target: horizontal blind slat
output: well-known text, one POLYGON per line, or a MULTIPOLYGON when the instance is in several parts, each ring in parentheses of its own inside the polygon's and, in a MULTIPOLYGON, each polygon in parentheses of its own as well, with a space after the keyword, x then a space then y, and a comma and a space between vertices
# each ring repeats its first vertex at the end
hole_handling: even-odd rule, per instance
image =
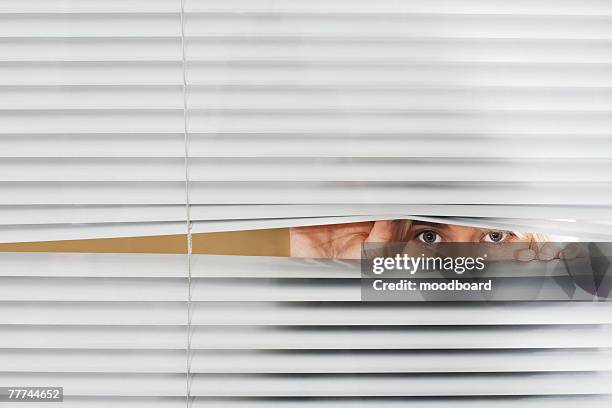
POLYGON ((609 351, 591 351, 573 350, 536 351, 530 350, 497 350, 490 352, 477 351, 459 352, 428 352, 424 351, 408 352, 393 350, 386 353, 363 351, 293 351, 286 353, 275 351, 264 352, 240 351, 195 352, 193 367, 194 372, 219 373, 381 373, 396 372, 400 373, 445 372, 528 372, 569 371, 606 371, 612 369, 612 357, 609 351))
MULTIPOLYGON (((229 302, 193 302, 193 325, 325 326, 425 326, 448 325, 452 326, 471 325, 563 325, 612 324, 610 305, 606 303, 579 303, 565 304, 558 302, 516 303, 455 303, 446 305, 421 303, 378 304, 344 303, 337 302, 333 303, 229 302)), ((0 302, 0 324, 18 325, 181 325, 186 323, 186 304, 179 302, 147 302, 131 301, 103 302, 81 301, 64 302, 54 301, 14 302, 6 301, 0 302)))
POLYGON ((51 59, 46 61, 0 61, 0 86, 64 86, 73 85, 89 86, 152 85, 181 85, 182 65, 180 61, 162 61, 153 57, 147 61, 55 61, 51 59))
MULTIPOLYGON (((612 130, 612 117, 608 112, 540 111, 471 111, 463 110, 437 111, 415 110, 398 108, 391 110, 299 110, 285 109, 277 110, 255 109, 243 109, 195 110, 190 111, 190 130, 197 132, 261 132, 265 133, 290 132, 378 132, 381 128, 388 132, 459 133, 484 132, 488 130, 499 133, 531 134, 535 133, 562 134, 581 132, 592 134, 606 134, 612 130)), ((94 122, 95 116, 84 113, 81 116, 94 122)), ((11 115, 4 113, 6 120, 12 119, 11 115)), ((172 112, 167 112, 166 117, 170 120, 172 112)))
POLYGON ((33 300, 86 301, 184 301, 187 289, 187 278, 150 278, 146 279, 132 278, 53 278, 31 277, 27 278, 1 277, 0 298, 4 300, 29 301, 33 300))
MULTIPOLYGON (((612 159, 494 159, 392 158, 198 158, 190 158, 190 181, 299 181, 415 181, 419 182, 438 181, 569 182, 612 182, 612 159)), ((184 177, 184 159, 176 158, 16 158, 4 158, 0 164, 0 181, 182 181, 184 177)))
MULTIPOLYGON (((543 105, 552 110, 591 111, 605 111, 609 109, 612 99, 612 90, 599 88, 563 89, 556 88, 478 89, 448 87, 436 89, 420 88, 392 89, 369 89, 355 90, 350 87, 343 89, 310 89, 306 88, 280 89, 252 86, 220 88, 218 87, 189 87, 188 102, 193 109, 265 109, 276 110, 285 108, 310 110, 359 109, 371 109, 376 111, 393 110, 400 106, 406 109, 437 110, 527 110, 540 111, 543 105)), ((31 85, 1 87, 0 109, 16 110, 65 109, 129 109, 133 108, 172 109, 182 108, 182 88, 174 85, 157 85, 119 86, 110 85, 53 86, 31 85)))
POLYGON ((21 225, 24 229, 33 224, 66 224, 77 223, 81 224, 92 223, 130 223, 183 221, 185 217, 184 206, 180 205, 156 206, 121 206, 105 205, 73 206, 68 205, 60 206, 4 206, 0 207, 0 225, 21 225))
POLYGON ((16 382, 34 387, 63 386, 64 395, 91 396, 183 396, 185 392, 185 375, 176 373, 154 374, 120 374, 80 373, 76 374, 62 373, 0 373, 0 386, 10 386, 16 382))
MULTIPOLYGON (((326 327, 296 327, 292 328, 245 326, 192 326, 192 349, 230 350, 393 350, 502 349, 531 349, 612 348, 612 332, 609 326, 586 325, 580 326, 528 326, 486 327, 482 326, 440 327, 358 327, 340 326, 332 328, 326 327)), ((5 325, 0 327, 0 347, 19 349, 43 348, 51 349, 185 349, 186 326, 61 326, 5 325)))
POLYGON ((68 2, 68 3, 63 0, 20 0, 18 3, 11 0, 2 0, 0 3, 0 13, 99 13, 120 12, 131 13, 178 12, 180 9, 176 1, 170 0, 132 0, 128 2, 121 0, 108 0, 101 2, 94 0, 80 0, 68 2))
MULTIPOLYGON (((456 407, 483 408, 515 408, 518 402, 523 408, 573 408, 579 404, 591 408, 608 408, 612 401, 612 397, 608 395, 565 395, 563 396, 533 396, 459 397, 437 397, 433 398, 403 397, 390 398, 386 397, 326 398, 233 398, 192 397, 192 406, 196 408, 267 408, 272 403, 281 408, 309 408, 313 407, 322 408, 361 408, 365 406, 388 407, 405 407, 408 403, 411 407, 420 408, 445 408, 452 404, 456 407)), ((67 408, 105 408, 111 405, 116 408, 180 408, 185 406, 185 397, 86 397, 66 396, 61 406, 67 408)), ((47 408, 49 403, 30 403, 31 408, 47 408)))
POLYGON ((180 36, 180 13, 148 13, 144 10, 131 13, 52 13, 29 12, 25 13, 0 13, 0 38, 39 37, 130 37, 161 37, 180 36))
MULTIPOLYGON (((604 135, 534 134, 461 134, 457 133, 435 134, 365 133, 357 134, 321 132, 304 133, 280 133, 266 134, 258 133, 192 134, 189 145, 192 157, 245 158, 297 157, 344 158, 348 157, 361 158, 496 158, 511 159, 612 158, 609 147, 612 142, 604 135), (439 150, 440 143, 448 146, 450 150, 439 150), (555 145, 555 150, 546 148, 555 145)), ((4 134, 0 140, 0 157, 24 157, 24 143, 28 144, 28 158, 63 157, 70 158, 161 157, 181 157, 180 149, 185 147, 178 134, 166 133, 100 133, 96 134, 62 133, 53 134, 30 133, 26 134, 4 134)))
POLYGON ((173 109, 138 108, 140 109, 98 109, 86 110, 80 109, 26 110, 6 110, 0 111, 0 118, 3 123, 2 133, 15 134, 42 133, 46 132, 54 133, 176 133, 182 130, 181 118, 183 110, 173 109))
MULTIPOLYGON (((253 40, 249 37, 230 37, 220 38, 190 37, 187 42, 187 56, 190 61, 261 61, 271 62, 300 61, 332 61, 339 62, 362 59, 365 54, 369 62, 383 61, 404 62, 434 62, 447 64, 451 62, 490 63, 580 63, 599 64, 612 62, 612 57, 609 52, 610 45, 608 40, 578 40, 566 41, 555 39, 548 40, 516 39, 398 39, 394 37, 371 39, 366 36, 356 35, 350 38, 332 37, 320 38, 304 36, 284 37, 261 37, 253 40)), ((14 46, 0 46, 0 50, 11 52, 2 59, 16 59, 28 52, 27 46, 36 47, 24 41, 18 42, 13 41, 14 46), (17 53, 17 44, 21 45, 21 52, 17 53)), ((139 54, 144 56, 146 51, 142 50, 139 54)))
POLYGON ((394 0, 385 0, 374 2, 367 0, 315 0, 305 3, 298 0, 285 1, 281 3, 264 0, 227 0, 220 2, 212 2, 204 0, 192 0, 187 5, 187 11, 210 12, 234 12, 238 10, 243 12, 282 13, 315 13, 320 12, 353 13, 387 13, 391 14, 406 13, 462 13, 524 14, 579 15, 606 15, 612 13, 612 6, 604 0, 587 0, 578 2, 571 0, 541 0, 536 2, 525 0, 514 1, 510 3, 502 0, 464 0, 459 3, 446 0, 413 0, 409 2, 394 0))
POLYGON ((187 278, 187 258, 183 255, 146 253, 148 254, 127 253, 123 254, 85 253, 54 253, 6 252, 0 254, 0 261, 2 265, 0 276, 5 277, 29 276, 42 278, 63 277, 132 278, 187 278))
POLYGON ((341 327, 329 328, 258 328, 228 327, 205 329, 194 333, 194 348, 231 349, 418 349, 493 349, 516 348, 563 348, 608 347, 612 346, 612 334, 609 327, 596 327, 526 327, 521 330, 515 327, 473 328, 466 327, 456 328, 391 328, 375 327, 370 329, 341 327), (590 335, 594 337, 590 341, 585 338, 590 335))
MULTIPOLYGON (((313 89, 348 90, 397 89, 428 86, 432 88, 469 86, 475 90, 479 87, 528 87, 535 90, 542 87, 557 87, 567 89, 585 87, 609 87, 612 81, 609 63, 602 63, 531 61, 516 62, 472 61, 413 61, 396 57, 370 59, 355 55, 339 59, 336 54, 299 58, 290 54, 273 57, 272 50, 268 51, 268 56, 257 60, 246 50, 235 45, 236 55, 228 53, 233 48, 225 47, 216 52, 217 60, 202 61, 192 60, 187 62, 188 85, 190 92, 197 86, 206 86, 224 89, 240 89, 248 96, 249 89, 273 90, 277 88, 294 90, 297 96, 300 90, 313 89)), ((262 45, 253 44, 251 46, 266 50, 262 45)))
POLYGON ((378 14, 374 13, 367 15, 340 12, 303 14, 275 13, 238 13, 234 12, 203 14, 187 13, 185 21, 185 33, 190 39, 201 36, 212 37, 282 37, 300 36, 313 37, 350 37, 361 36, 370 38, 393 37, 398 39, 431 37, 454 38, 514 38, 537 39, 612 39, 612 32, 608 19, 604 16, 531 16, 519 15, 439 13, 433 14, 378 14))
MULTIPOLYGON (((497 87, 493 88, 477 87, 432 85, 431 89, 425 86, 390 89, 381 83, 379 86, 364 87, 338 86, 301 86, 288 87, 269 85, 238 85, 214 87, 190 86, 188 93, 188 101, 191 107, 201 109, 284 109, 343 109, 349 111, 353 109, 392 110, 400 106, 404 109, 447 110, 529 110, 538 111, 544 107, 553 110, 590 111, 604 111, 609 109, 612 104, 612 90, 606 88, 603 84, 599 87, 573 89, 569 88, 507 87, 497 87)), ((129 97, 137 97, 139 89, 128 89, 126 93, 129 97)), ((92 92, 92 97, 97 97, 96 93, 92 92)))
POLYGON ((608 183, 485 183, 395 183, 376 183, 360 182, 357 189, 353 183, 331 182, 307 183, 295 183, 279 182, 275 183, 255 182, 214 183, 195 182, 191 184, 191 201, 197 204, 298 204, 336 204, 349 202, 363 204, 385 203, 436 204, 498 204, 571 205, 612 205, 608 183), (571 196, 567 195, 568 188, 575 193, 571 196))
MULTIPOLYGON (((534 205, 612 205, 612 194, 608 183, 489 183, 448 183, 434 182, 425 184, 421 183, 397 182, 375 183, 359 182, 360 189, 355 189, 353 183, 347 182, 290 183, 286 182, 191 182, 191 203, 197 204, 338 204, 350 202, 356 204, 505 204, 534 205), (573 189, 574 195, 567 195, 568 189, 573 189)), ((49 182, 1 182, 0 187, 7 193, 0 197, 0 205, 44 205, 89 204, 93 205, 108 204, 181 204, 184 200, 184 182, 151 182, 147 183, 113 182, 86 183, 82 182, 59 183, 49 182)))
MULTIPOLYGON (((90 301, 76 302, 39 301, 33 302, 14 302, 3 300, 0 304, 0 325, 18 325, 33 326, 40 325, 63 326, 80 326, 84 325, 109 326, 178 326, 187 324, 187 307, 186 302, 148 302, 130 301, 108 302, 94 302, 90 301)), ((205 323, 204 319, 200 316, 198 322, 205 323)))
POLYGON ((502 395, 548 395, 571 394, 612 394, 611 374, 599 374, 583 373, 581 374, 533 374, 526 376, 509 374, 491 375, 449 375, 438 378, 434 375, 424 376, 344 376, 340 377, 326 376, 244 376, 195 375, 194 380, 193 393, 197 395, 218 396, 389 396, 502 395))
POLYGON ((139 86, 50 86, 30 85, 28 86, 14 86, 0 87, 2 91, 0 98, 0 109, 15 110, 69 109, 85 110, 92 109, 178 109, 182 108, 182 89, 178 86, 143 85, 139 86))
POLYGON ((34 37, 8 38, 0 38, 0 62, 22 62, 31 61, 35 62, 104 61, 148 61, 152 60, 164 62, 180 61, 180 36, 178 37, 117 37, 113 38, 101 37, 74 37, 70 38, 52 37, 38 38, 34 37))
MULTIPOLYGON (((374 220, 384 214, 392 214, 396 217, 408 217, 414 214, 430 217, 454 217, 452 221, 459 224, 462 220, 475 226, 480 218, 488 224, 495 222, 514 226, 511 228, 537 228, 541 225, 550 225, 556 228, 574 226, 579 229, 598 231, 607 225, 605 220, 609 215, 612 208, 604 206, 532 206, 518 205, 514 206, 500 205, 390 205, 386 204, 374 205, 276 205, 272 208, 254 205, 192 205, 190 210, 196 231, 200 221, 264 220, 271 222, 271 218, 300 219, 309 217, 321 222, 330 217, 369 217, 374 220), (575 219, 581 222, 571 223, 560 221, 542 221, 546 216, 555 219, 575 219)), ((136 205, 89 205, 85 206, 63 205, 41 205, 19 206, 4 205, 0 207, 0 225, 27 228, 29 223, 46 225, 78 223, 82 224, 109 223, 132 223, 182 221, 185 217, 183 205, 152 206, 136 205)))
MULTIPOLYGON (((520 350, 485 352, 481 351, 457 352, 417 352, 391 351, 386 353, 365 351, 303 351, 293 352, 213 351, 197 350, 192 353, 191 373, 312 373, 383 373, 520 372, 612 371, 612 352, 568 349, 549 351, 520 350)), ((184 373, 185 352, 177 350, 121 350, 11 349, 0 351, 0 370, 12 372, 68 372, 131 373, 184 373)))
MULTIPOLYGON (((272 209, 268 209, 271 213, 265 219, 251 218, 228 220, 210 220, 200 221, 196 215, 192 217, 192 230, 194 234, 213 232, 234 231, 238 229, 252 230, 304 226, 316 224, 321 225, 394 219, 417 219, 429 222, 450 222, 457 225, 480 228, 529 231, 533 233, 552 234, 559 240, 573 239, 577 236, 593 241, 606 241, 611 238, 610 222, 573 222, 563 221, 541 222, 537 220, 518 222, 513 219, 495 218, 469 219, 456 217, 416 216, 408 214, 383 215, 375 214, 364 216, 290 218, 271 218, 279 215, 272 213, 272 209)), ((90 220, 88 224, 62 224, 60 220, 55 219, 36 223, 37 216, 30 220, 0 225, 0 242, 35 242, 43 240, 55 240, 170 235, 181 235, 184 231, 181 215, 173 215, 161 210, 159 217, 163 220, 156 222, 146 218, 155 215, 156 206, 152 206, 136 220, 123 218, 134 218, 131 214, 123 215, 124 211, 116 206, 109 206, 111 211, 104 216, 111 216, 115 213, 116 218, 107 223, 103 220, 90 220)), ((70 218, 70 222, 83 222, 77 215, 70 218)), ((168 253, 178 253, 182 252, 172 248, 168 253)), ((10 215, 10 211, 3 215, 10 215)), ((95 212, 89 216, 95 216, 95 212)))
MULTIPOLYGON (((377 377, 373 376, 353 376, 332 378, 328 376, 301 378, 238 376, 227 376, 195 375, 193 381, 192 394, 196 396, 350 396, 363 395, 369 396, 392 395, 402 396, 461 395, 550 395, 573 394, 610 394, 610 375, 575 374, 534 374, 528 377, 524 377, 508 374, 492 376, 454 375, 446 377, 418 376, 377 377)), ((115 374, 111 375, 89 374, 21 374, 11 374, 10 379, 35 386, 46 386, 59 382, 64 383, 64 395, 172 396, 182 395, 184 387, 184 376, 176 374, 115 374)), ((0 383, 5 384, 9 379, 5 373, 0 378, 0 383)))
MULTIPOLYGON (((115 238, 123 238, 152 236, 177 235, 184 234, 185 221, 140 222, 122 223, 115 219, 108 223, 101 221, 90 224, 70 224, 8 225, 0 226, 0 242, 10 243, 19 242, 30 242, 76 240, 115 238)), ((175 253, 177 249, 173 248, 169 252, 175 253)), ((156 206, 151 206, 153 210, 156 206)))
MULTIPOLYGON (((184 299, 187 283, 187 278, 137 278, 65 277, 59 278, 25 277, 1 277, 0 298, 13 301, 119 301, 123 300, 140 301, 179 301, 184 299)), ((320 301, 335 302, 360 301, 362 297, 361 290, 361 283, 359 279, 322 279, 318 280, 304 279, 257 278, 227 279, 209 278, 203 279, 193 278, 191 284, 192 300, 197 301, 250 301, 265 302, 269 301, 306 302, 320 301)), ((576 285, 575 293, 568 295, 564 282, 572 284, 571 277, 553 277, 544 279, 537 277, 520 277, 492 278, 495 289, 496 300, 567 300, 568 296, 577 301, 592 300, 592 295, 576 285)), ((423 293, 424 298, 444 300, 442 296, 433 291, 433 293, 423 293)), ((480 296, 474 300, 487 300, 486 296, 480 296)), ((414 300, 421 300, 420 296, 415 295, 414 300)))
POLYGON ((556 303, 552 302, 522 303, 456 303, 439 305, 423 303, 373 304, 356 302, 350 303, 264 303, 239 302, 212 303, 196 304, 194 311, 194 322, 205 322, 209 324, 224 325, 228 324, 243 325, 349 325, 485 325, 542 324, 612 324, 612 315, 609 311, 612 305, 608 303, 556 303))

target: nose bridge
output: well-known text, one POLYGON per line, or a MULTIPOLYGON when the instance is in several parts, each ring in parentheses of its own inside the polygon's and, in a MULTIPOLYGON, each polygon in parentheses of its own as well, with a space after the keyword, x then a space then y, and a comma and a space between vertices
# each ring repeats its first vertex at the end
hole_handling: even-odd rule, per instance
POLYGON ((449 240, 452 242, 479 242, 481 233, 479 229, 471 227, 457 226, 452 226, 450 229, 449 240))

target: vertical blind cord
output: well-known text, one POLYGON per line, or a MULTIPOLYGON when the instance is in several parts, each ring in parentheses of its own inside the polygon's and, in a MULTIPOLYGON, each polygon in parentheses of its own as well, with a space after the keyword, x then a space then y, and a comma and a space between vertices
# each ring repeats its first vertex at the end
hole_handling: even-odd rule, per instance
POLYGON ((183 110, 184 143, 185 185, 186 213, 187 253, 187 319, 186 342, 186 404, 187 408, 191 407, 191 334, 192 314, 191 305, 192 295, 191 282, 192 272, 191 268, 192 242, 192 229, 190 209, 190 187, 189 164, 189 142, 188 121, 187 98, 186 64, 185 41, 185 13, 184 0, 180 0, 181 48, 182 70, 183 110))

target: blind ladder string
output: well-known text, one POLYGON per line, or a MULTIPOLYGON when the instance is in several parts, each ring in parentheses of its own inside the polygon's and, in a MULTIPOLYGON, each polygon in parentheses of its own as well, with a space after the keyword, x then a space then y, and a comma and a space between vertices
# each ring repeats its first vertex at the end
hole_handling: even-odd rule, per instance
POLYGON ((183 111, 184 154, 185 180, 186 221, 187 247, 187 319, 186 342, 186 408, 191 407, 191 357, 192 307, 192 278, 192 228, 190 206, 190 183, 189 160, 189 141, 188 120, 187 97, 186 63, 185 40, 185 0, 180 0, 181 47, 182 73, 183 111))

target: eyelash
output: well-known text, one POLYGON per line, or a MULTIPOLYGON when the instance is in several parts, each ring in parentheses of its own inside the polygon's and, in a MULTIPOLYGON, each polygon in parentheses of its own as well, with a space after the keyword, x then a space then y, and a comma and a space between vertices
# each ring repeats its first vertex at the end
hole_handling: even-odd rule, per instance
MULTIPOLYGON (((512 232, 493 230, 493 231, 489 231, 484 234, 480 241, 482 242, 495 243, 502 243, 515 236, 512 232), (503 235, 499 240, 495 241, 489 238, 491 233, 499 233, 503 235)), ((434 230, 424 230, 416 233, 415 238, 424 243, 429 244, 438 243, 444 241, 443 235, 434 230), (432 233, 437 236, 433 242, 429 242, 423 239, 423 235, 427 233, 432 233)))

